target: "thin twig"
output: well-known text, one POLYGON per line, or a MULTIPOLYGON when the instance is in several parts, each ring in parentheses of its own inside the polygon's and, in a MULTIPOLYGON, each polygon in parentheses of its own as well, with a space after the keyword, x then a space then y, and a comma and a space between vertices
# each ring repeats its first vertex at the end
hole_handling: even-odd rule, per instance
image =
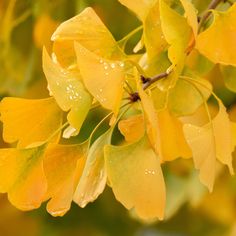
POLYGON ((207 9, 201 19, 199 25, 199 31, 203 25, 208 18, 211 14, 212 12, 210 10, 214 9, 223 1, 221 0, 212 0, 209 5, 207 9))
POLYGON ((148 79, 147 78, 147 82, 143 84, 143 90, 147 89, 148 87, 159 80, 168 76, 171 72, 172 71, 168 71, 167 69, 167 71, 157 75, 152 78, 148 79))

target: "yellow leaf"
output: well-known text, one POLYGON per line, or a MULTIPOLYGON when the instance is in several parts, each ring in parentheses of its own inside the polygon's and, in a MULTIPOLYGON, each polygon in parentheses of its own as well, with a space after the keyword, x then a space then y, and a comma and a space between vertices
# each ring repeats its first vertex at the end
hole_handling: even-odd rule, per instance
POLYGON ((113 146, 105 146, 105 162, 109 181, 116 198, 128 209, 134 209, 139 217, 148 220, 155 218, 159 218, 161 221, 164 217, 165 201, 165 186, 162 172, 158 158, 152 149, 146 137, 146 136, 136 143, 126 146, 117 147, 113 146))
POLYGON ((63 216, 70 208, 74 193, 76 184, 78 181, 82 173, 85 162, 85 151, 83 145, 60 145, 52 144, 47 148, 44 159, 44 169, 47 181, 48 187, 45 199, 51 198, 47 205, 47 211, 54 216, 63 216))
POLYGON ((60 67, 60 65, 52 60, 45 49, 43 51, 43 69, 48 82, 49 88, 50 91, 56 100, 58 104, 63 111, 69 111, 67 118, 71 126, 75 128, 79 131, 83 122, 87 115, 89 111, 92 101, 92 99, 88 92, 85 89, 80 79, 80 75, 72 73, 60 67))
POLYGON ((158 113, 158 123, 160 131, 160 137, 159 137, 161 144, 161 156, 163 161, 171 161, 175 159, 180 157, 185 158, 189 158, 193 155, 185 139, 183 131, 183 125, 180 120, 170 114, 168 110, 164 110, 159 112, 158 113))
MULTIPOLYGON (((51 135, 61 126, 62 120, 62 113, 59 108, 56 104, 54 98, 49 98, 36 100, 32 100, 17 98, 13 98, 7 97, 2 100, 0 104, 0 110, 1 116, 0 118, 3 123, 3 137, 6 142, 11 143, 18 141, 18 147, 25 147, 35 142, 42 142, 46 140, 51 135)), ((55 136, 54 141, 57 141, 60 135, 60 131, 59 134, 55 136)))
POLYGON ((129 0, 119 0, 119 2, 131 10, 138 16, 141 21, 144 21, 146 17, 149 12, 150 8, 155 4, 156 0, 141 0, 137 1, 129 0))
POLYGON ((119 0, 119 2, 128 8, 136 14, 142 22, 143 24, 143 38, 145 46, 147 51, 148 57, 150 61, 168 46, 165 39, 163 35, 160 21, 159 2, 156 0, 142 0, 138 1, 128 0, 119 0))
POLYGON ((185 12, 185 16, 187 19, 187 23, 188 21, 189 26, 191 26, 194 36, 196 39, 198 32, 198 26, 197 11, 193 4, 192 5, 191 1, 187 0, 180 0, 180 1, 184 8, 185 12))
POLYGON ((77 56, 78 66, 83 79, 85 85, 88 90, 95 98, 105 108, 111 110, 116 114, 118 112, 122 96, 123 90, 123 82, 125 78, 124 71, 124 63, 119 61, 112 61, 104 59, 89 51, 77 42, 75 46, 77 56))
POLYGON ((143 35, 146 48, 149 60, 150 61, 156 57, 161 52, 167 48, 167 43, 162 30, 160 16, 159 2, 157 1, 153 1, 151 1, 156 3, 150 8, 150 9, 148 14, 143 22, 144 31, 143 35))
POLYGON ((35 25, 34 26, 33 37, 34 35, 34 41, 36 45, 39 49, 41 49, 45 46, 49 51, 51 45, 50 38, 52 34, 58 25, 58 22, 54 21, 49 15, 45 14, 44 14, 40 16, 39 17, 36 21, 35 25))
POLYGON ((214 20, 211 26, 206 30, 199 35, 197 39, 197 43, 196 48, 205 56, 215 63, 219 63, 227 65, 231 65, 236 66, 236 56, 234 52, 236 51, 236 46, 235 42, 236 34, 236 3, 225 12, 213 11, 214 20))
POLYGON ((8 197, 11 203, 19 209, 24 210, 29 210, 37 208, 41 205, 44 196, 47 188, 47 184, 43 169, 43 156, 46 146, 42 145, 34 148, 24 149, 0 149, 0 192, 8 192, 8 197))
POLYGON ((157 113, 154 106, 153 102, 150 96, 147 94, 145 92, 142 88, 140 84, 138 84, 138 90, 141 101, 142 106, 144 114, 147 132, 148 136, 153 147, 155 151, 155 152, 160 154, 160 143, 159 134, 160 132, 158 124, 158 118, 157 113))
POLYGON ((174 114, 178 116, 189 115, 194 113, 203 103, 203 96, 206 102, 207 101, 211 94, 212 89, 212 85, 205 79, 198 78, 196 82, 192 79, 191 83, 188 81, 180 79, 176 82, 175 86, 169 91, 168 106, 169 110, 174 114), (201 91, 201 93, 198 92, 201 91))
POLYGON ((107 179, 107 175, 106 170, 104 166, 104 145, 109 144, 111 136, 111 130, 109 130, 99 137, 92 145, 89 150, 87 155, 87 159, 82 176, 81 177, 79 183, 76 188, 73 199, 79 206, 84 208, 88 203, 94 201, 103 191, 105 187, 107 179))
POLYGON ((230 172, 233 173, 232 162, 232 148, 231 125, 225 108, 221 102, 219 102, 219 111, 216 117, 209 123, 204 126, 200 127, 189 124, 184 125, 184 133, 187 141, 192 151, 195 167, 200 170, 200 179, 203 184, 207 186, 210 191, 212 191, 215 178, 216 160, 217 159, 222 163, 228 165, 230 172))
POLYGON ((137 115, 135 116, 129 117, 128 119, 122 120, 118 123, 118 127, 120 131, 125 138, 126 141, 131 143, 137 141, 142 137, 143 137, 145 130, 143 115, 137 115))
MULTIPOLYGON (((191 151, 186 142, 183 132, 183 124, 175 117, 170 115, 167 109, 162 111, 157 112, 159 132, 158 134, 158 138, 160 141, 160 148, 159 150, 161 161, 171 161, 175 159, 180 157, 185 158, 190 158, 192 155, 191 151)), ((144 135, 145 129, 143 117, 142 115, 136 115, 138 116, 133 116, 125 120, 120 121, 118 126, 121 132, 124 136, 126 141, 131 143, 139 140, 144 135)))
POLYGON ((186 55, 186 50, 190 41, 192 33, 192 31, 190 27, 187 22, 186 18, 180 15, 172 9, 166 4, 164 0, 160 0, 159 2, 160 6, 160 14, 162 29, 164 35, 166 40, 170 46, 169 45, 168 54, 169 58, 173 65, 173 66, 177 66, 176 69, 176 73, 179 74, 182 70, 183 68, 186 55))
POLYGON ((66 43, 74 43, 74 41, 78 42, 90 51, 95 53, 102 57, 109 58, 115 58, 119 57, 123 55, 116 42, 112 35, 103 23, 96 14, 92 8, 88 7, 82 12, 78 15, 62 23, 57 29, 52 36, 52 40, 59 43, 65 41, 69 41, 66 43))

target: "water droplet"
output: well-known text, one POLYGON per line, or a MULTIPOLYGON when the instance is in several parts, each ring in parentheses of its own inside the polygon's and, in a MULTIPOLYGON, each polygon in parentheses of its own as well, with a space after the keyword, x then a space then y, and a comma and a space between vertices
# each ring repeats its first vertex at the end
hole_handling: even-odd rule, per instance
POLYGON ((111 68, 115 69, 114 68, 116 67, 115 63, 111 63, 111 68))
POLYGON ((122 62, 121 61, 119 65, 121 66, 119 67, 124 67, 125 64, 122 62))
POLYGON ((103 92, 103 89, 101 88, 100 87, 99 92, 103 92))

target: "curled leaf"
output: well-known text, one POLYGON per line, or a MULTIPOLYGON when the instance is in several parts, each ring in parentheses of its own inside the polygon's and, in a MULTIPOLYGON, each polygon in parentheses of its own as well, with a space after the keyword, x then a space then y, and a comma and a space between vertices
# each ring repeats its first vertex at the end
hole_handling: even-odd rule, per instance
POLYGON ((64 111, 69 111, 67 118, 71 126, 75 128, 79 131, 83 122, 87 115, 89 111, 92 101, 92 99, 88 92, 85 89, 82 83, 78 74, 71 73, 63 68, 57 63, 52 60, 45 49, 43 51, 43 69, 48 82, 50 92, 51 92, 60 107, 64 111))
POLYGON ((210 27, 199 35, 197 39, 197 43, 196 48, 205 56, 215 63, 220 63, 225 65, 229 65, 236 66, 236 56, 234 52, 236 51, 235 36, 236 38, 236 4, 232 4, 234 5, 225 12, 221 12, 214 10, 212 11, 214 16, 214 20, 210 27))
POLYGON ((92 145, 89 150, 87 154, 87 160, 84 169, 83 173, 77 186, 74 195, 73 200, 81 207, 85 207, 89 202, 93 202, 103 191, 106 185, 107 177, 106 170, 104 166, 104 145, 109 144, 110 140, 111 131, 109 130, 99 137, 92 145))

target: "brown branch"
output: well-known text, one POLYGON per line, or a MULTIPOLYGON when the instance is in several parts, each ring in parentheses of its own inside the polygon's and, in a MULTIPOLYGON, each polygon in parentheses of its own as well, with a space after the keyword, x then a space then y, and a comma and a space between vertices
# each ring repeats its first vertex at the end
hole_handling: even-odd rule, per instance
POLYGON ((159 80, 168 76, 171 72, 172 71, 168 71, 167 69, 167 71, 157 75, 152 78, 144 78, 142 75, 141 79, 143 82, 143 90, 147 89, 148 87, 159 80))
POLYGON ((206 11, 205 12, 205 13, 202 17, 199 24, 199 31, 203 25, 207 19, 208 19, 211 14, 211 11, 210 10, 214 9, 223 1, 221 0, 212 0, 209 5, 206 11))

